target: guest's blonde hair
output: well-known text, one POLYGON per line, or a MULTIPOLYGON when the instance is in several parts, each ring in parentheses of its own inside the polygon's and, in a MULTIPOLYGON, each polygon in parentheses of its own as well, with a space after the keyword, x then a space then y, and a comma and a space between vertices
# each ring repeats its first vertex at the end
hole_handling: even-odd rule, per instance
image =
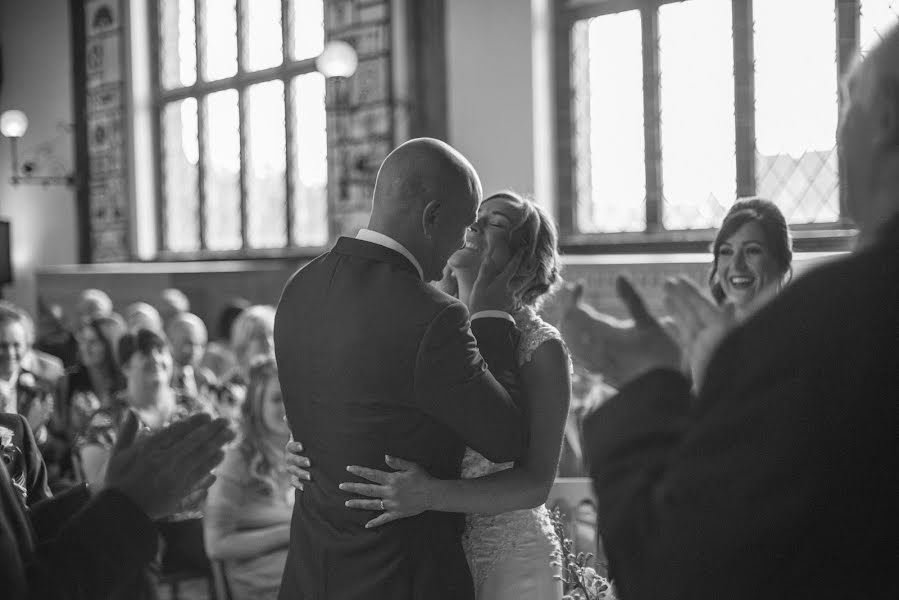
POLYGON ((250 363, 254 357, 246 355, 252 341, 258 339, 269 339, 273 336, 275 313, 275 308, 269 305, 254 305, 245 309, 234 322, 231 329, 231 338, 232 348, 237 358, 239 365, 243 368, 250 363))
POLYGON ((240 439, 238 446, 246 461, 251 482, 265 495, 275 495, 281 487, 277 473, 281 460, 264 441, 268 434, 263 415, 263 407, 270 382, 278 377, 277 367, 273 357, 259 357, 252 362, 249 371, 249 380, 246 399, 241 408, 240 439))

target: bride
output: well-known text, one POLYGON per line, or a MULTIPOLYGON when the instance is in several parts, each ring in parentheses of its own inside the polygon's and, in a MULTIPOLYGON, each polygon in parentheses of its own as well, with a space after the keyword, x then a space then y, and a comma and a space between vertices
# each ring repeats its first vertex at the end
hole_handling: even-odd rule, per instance
MULTIPOLYGON (((562 588, 550 555, 559 547, 544 503, 554 482, 570 398, 570 359, 559 332, 536 315, 538 309, 560 278, 556 228, 543 209, 513 192, 500 192, 489 197, 480 204, 477 220, 466 233, 465 245, 450 258, 447 277, 439 284, 466 304, 483 261, 489 257, 500 269, 521 252, 521 265, 511 282, 517 307, 512 313, 521 335, 516 355, 529 424, 530 448, 521 463, 494 464, 470 448, 465 451, 461 480, 435 480, 417 464, 394 457, 386 457, 393 473, 349 465, 346 470, 372 483, 341 483, 341 490, 367 497, 348 500, 347 507, 382 512, 365 526, 375 527, 426 511, 459 512, 468 515, 462 541, 470 567, 478 600, 535 600, 562 599, 562 588)), ((302 445, 296 442, 287 446, 296 456, 288 455, 295 487, 303 489, 301 479, 310 480, 308 459, 300 454, 302 445)))

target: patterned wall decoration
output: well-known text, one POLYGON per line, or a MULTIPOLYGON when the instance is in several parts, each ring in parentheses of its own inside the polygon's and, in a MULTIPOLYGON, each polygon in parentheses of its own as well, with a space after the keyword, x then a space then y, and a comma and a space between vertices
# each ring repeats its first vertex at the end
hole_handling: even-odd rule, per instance
POLYGON ((84 82, 86 98, 85 111, 88 163, 87 197, 89 218, 90 257, 93 262, 110 262, 129 260, 128 226, 129 212, 127 194, 128 178, 125 142, 125 106, 123 56, 125 43, 120 0, 85 0, 84 7, 86 77, 84 82))
POLYGON ((376 173, 379 165, 396 143, 394 121, 396 116, 392 91, 391 4, 389 0, 327 0, 325 15, 326 40, 345 40, 357 50, 359 62, 355 76, 345 80, 330 80, 327 87, 329 155, 329 229, 332 241, 341 235, 353 235, 367 223, 376 173))

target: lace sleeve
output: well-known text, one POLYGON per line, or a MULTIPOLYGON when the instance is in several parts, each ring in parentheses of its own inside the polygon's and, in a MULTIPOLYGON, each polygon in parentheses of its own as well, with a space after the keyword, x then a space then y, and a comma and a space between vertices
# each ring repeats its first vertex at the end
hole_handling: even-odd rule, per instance
POLYGON ((545 322, 529 308, 523 310, 516 317, 516 322, 521 332, 521 337, 517 352, 517 362, 519 367, 531 361, 536 350, 545 342, 551 340, 558 340, 564 346, 568 359, 569 373, 573 373, 573 365, 566 345, 559 331, 553 326, 545 322))

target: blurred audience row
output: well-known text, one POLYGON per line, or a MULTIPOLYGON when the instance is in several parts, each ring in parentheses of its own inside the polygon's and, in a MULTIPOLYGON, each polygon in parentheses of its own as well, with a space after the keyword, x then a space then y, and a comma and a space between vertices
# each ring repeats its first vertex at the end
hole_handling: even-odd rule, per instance
POLYGON ((155 564, 123 592, 121 597, 154 597, 156 574, 210 572, 209 557, 229 563, 228 577, 237 597, 257 597, 259 590, 275 596, 286 556, 292 495, 283 470, 282 450, 289 438, 273 354, 274 307, 236 299, 227 304, 216 323, 217 340, 209 341, 206 323, 191 311, 187 297, 177 289, 164 290, 156 307, 139 301, 116 313, 110 297, 100 289, 83 290, 69 320, 75 324, 69 328, 60 306, 42 307, 37 331, 29 314, 18 306, 0 300, 0 413, 23 415, 33 433, 35 448, 31 448, 13 421, 3 421, 13 427, 2 446, 16 449, 18 457, 3 456, 22 501, 27 507, 83 483, 102 488, 120 429, 130 413, 137 414, 140 436, 158 431, 198 413, 227 419, 239 437, 216 472, 217 480, 206 499, 201 494, 184 503, 173 513, 155 520, 162 548, 155 564))

